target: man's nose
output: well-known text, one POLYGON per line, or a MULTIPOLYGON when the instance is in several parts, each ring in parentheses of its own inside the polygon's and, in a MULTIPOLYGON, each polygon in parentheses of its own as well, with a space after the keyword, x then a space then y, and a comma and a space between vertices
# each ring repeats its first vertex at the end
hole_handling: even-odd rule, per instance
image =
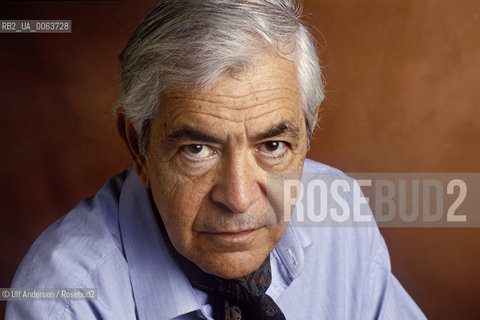
POLYGON ((216 184, 212 191, 211 196, 214 201, 227 207, 233 213, 245 213, 262 195, 261 181, 262 177, 261 172, 252 159, 248 159, 248 155, 231 155, 228 159, 224 159, 216 184))

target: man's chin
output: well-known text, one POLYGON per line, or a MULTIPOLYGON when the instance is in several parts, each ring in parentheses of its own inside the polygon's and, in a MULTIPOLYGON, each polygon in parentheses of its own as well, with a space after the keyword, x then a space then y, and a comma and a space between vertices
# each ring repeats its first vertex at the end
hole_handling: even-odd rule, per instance
POLYGON ((260 267, 260 266, 265 260, 269 252, 261 253, 243 251, 245 252, 234 252, 214 254, 209 256, 209 258, 198 262, 194 261, 204 272, 226 279, 235 279, 240 278, 251 273, 260 267))
POLYGON ((240 278, 255 271, 265 260, 268 255, 274 248, 285 231, 283 228, 273 229, 264 227, 240 234, 214 234, 202 233, 194 240, 195 246, 191 247, 190 254, 183 255, 192 261, 201 269, 205 272, 222 278, 229 279, 240 278))

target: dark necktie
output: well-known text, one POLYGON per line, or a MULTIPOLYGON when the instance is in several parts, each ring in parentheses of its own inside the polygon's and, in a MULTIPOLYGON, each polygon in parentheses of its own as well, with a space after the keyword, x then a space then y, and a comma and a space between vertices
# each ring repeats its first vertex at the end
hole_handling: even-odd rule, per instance
MULTIPOLYGON (((225 320, 255 319, 264 320, 276 320, 285 319, 283 313, 271 297, 265 293, 271 283, 271 275, 270 260, 268 256, 267 258, 259 268, 250 274, 238 279, 233 280, 217 278, 217 286, 216 290, 223 299, 223 311, 225 320)), ((217 310, 217 314, 220 315, 221 310, 217 310)), ((222 309, 222 305, 215 307, 222 309)))
POLYGON ((223 279, 203 272, 195 265, 183 257, 179 259, 177 255, 177 260, 193 286, 208 293, 214 312, 214 318, 217 320, 286 320, 281 310, 271 297, 265 293, 271 283, 271 270, 269 257, 268 256, 259 268, 250 274, 238 279, 223 279))

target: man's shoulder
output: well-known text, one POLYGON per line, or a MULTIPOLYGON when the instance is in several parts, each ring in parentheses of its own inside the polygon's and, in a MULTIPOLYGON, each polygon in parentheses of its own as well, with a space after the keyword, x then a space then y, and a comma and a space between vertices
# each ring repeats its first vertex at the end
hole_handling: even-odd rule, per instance
POLYGON ((81 315, 86 318, 120 318, 130 319, 135 317, 135 310, 129 276, 128 266, 125 258, 120 234, 119 219, 119 200, 123 184, 131 169, 127 169, 122 173, 109 179, 94 197, 83 200, 71 211, 47 228, 34 243, 20 265, 13 281, 12 288, 52 288, 60 290, 64 288, 95 288, 97 293, 96 300, 86 303, 82 300, 74 300, 62 299, 45 301, 33 300, 10 301, 7 305, 7 319, 23 319, 27 315, 36 319, 48 314, 53 319, 74 319, 81 315))
POLYGON ((110 259, 122 260, 122 249, 118 219, 118 200, 121 188, 129 170, 109 179, 94 197, 82 200, 75 208, 48 227, 33 244, 17 271, 13 284, 14 287, 45 287, 66 286, 85 283, 100 265, 110 259))
MULTIPOLYGON (((292 220, 294 233, 304 248, 303 255, 304 259, 303 272, 291 285, 290 292, 304 292, 304 287, 321 288, 311 292, 315 298, 308 307, 296 310, 298 318, 308 318, 308 314, 323 314, 329 318, 357 318, 368 319, 379 318, 424 319, 425 317, 392 274, 388 251, 384 240, 377 226, 373 215, 365 198, 360 201, 359 197, 363 197, 359 184, 352 178, 335 168, 310 160, 306 160, 302 180, 302 186, 308 189, 309 182, 314 187, 302 193, 311 195, 301 199, 302 205, 296 207, 296 215, 292 220), (298 207, 306 208, 302 215, 298 215, 298 207), (325 193, 319 192, 322 187, 325 193), (325 304, 318 301, 329 301, 325 304)), ((304 304, 303 296, 295 302, 296 294, 286 294, 280 302, 286 301, 290 304, 304 304)))

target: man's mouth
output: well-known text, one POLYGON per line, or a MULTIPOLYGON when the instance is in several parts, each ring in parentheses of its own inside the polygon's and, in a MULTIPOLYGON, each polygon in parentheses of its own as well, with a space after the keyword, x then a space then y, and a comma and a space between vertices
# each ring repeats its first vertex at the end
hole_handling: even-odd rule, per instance
POLYGON ((253 228, 233 230, 230 230, 210 232, 204 232, 208 237, 219 245, 223 245, 223 246, 227 245, 238 244, 246 244, 250 243, 254 239, 257 232, 263 228, 260 227, 253 228))
POLYGON ((241 236, 249 234, 259 229, 260 228, 251 228, 249 229, 237 230, 233 230, 213 232, 211 233, 217 235, 232 236, 241 236))

